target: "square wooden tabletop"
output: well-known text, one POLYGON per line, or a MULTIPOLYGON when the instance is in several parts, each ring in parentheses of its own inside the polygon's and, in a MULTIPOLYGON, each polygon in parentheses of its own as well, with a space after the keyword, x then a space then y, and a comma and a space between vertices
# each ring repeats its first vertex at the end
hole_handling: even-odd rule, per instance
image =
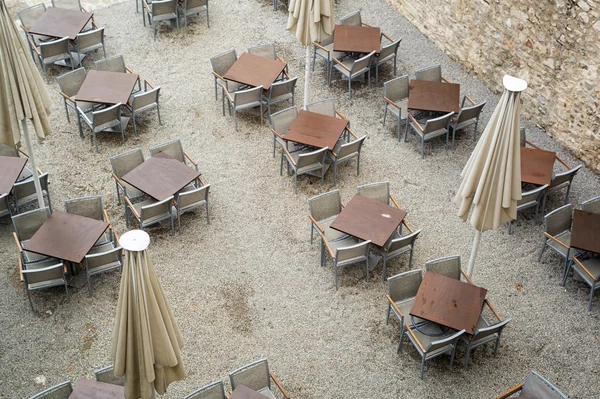
POLYGON ((75 386, 73 391, 69 397, 69 399, 120 399, 124 398, 124 387, 117 385, 81 378, 80 378, 75 386))
POLYGON ((532 148, 520 147, 521 169, 521 181, 525 183, 529 183, 537 185, 541 185, 550 184, 552 177, 554 164, 556 157, 556 153, 532 148))
POLYGON ((456 330, 465 329, 468 334, 473 334, 480 316, 487 291, 486 289, 454 279, 437 273, 426 271, 409 314, 456 330))
POLYGON ((84 81, 75 97, 76 101, 99 103, 113 105, 118 103, 127 104, 138 79, 139 75, 135 74, 118 72, 89 70, 84 81))
POLYGON ((27 158, 15 157, 0 156, 0 195, 10 193, 12 189, 15 182, 16 182, 20 175, 27 162, 27 158))
POLYGON ((261 394, 244 385, 237 385, 235 389, 229 397, 229 399, 267 399, 266 395, 261 394))
POLYGON ((383 247, 403 220, 407 213, 404 211, 367 197, 357 194, 352 199, 342 211, 335 219, 330 227, 337 230, 363 240, 370 240, 376 246, 383 247))
POLYGON ((409 86, 408 108, 414 110, 438 112, 448 113, 453 112, 458 113, 460 110, 460 84, 417 80, 411 80, 409 86))
POLYGON ((108 227, 106 222, 60 211, 54 211, 32 237, 29 241, 24 244, 23 248, 28 251, 55 258, 75 263, 81 263, 85 256, 108 227))
POLYGON ((268 90, 284 70, 287 64, 283 62, 247 53, 243 53, 225 74, 224 79, 229 80, 254 87, 263 86, 263 90, 268 90))
POLYGON ((284 140, 319 148, 327 147, 329 150, 333 150, 337 142, 345 130, 348 124, 347 120, 309 111, 301 110, 298 115, 291 124, 283 137, 284 140))
POLYGON ((381 30, 377 27, 357 26, 337 25, 336 24, 334 32, 334 51, 341 52, 347 52, 368 54, 374 51, 378 54, 380 52, 381 40, 381 30))
POLYGON ((57 38, 67 37, 71 40, 75 40, 78 34, 82 31, 94 14, 91 13, 56 7, 48 7, 38 20, 33 23, 29 30, 30 33, 57 38))
POLYGON ((199 172, 192 168, 162 152, 159 152, 149 158, 144 162, 123 176, 122 179, 144 193, 159 201, 174 195, 200 176, 199 172))
POLYGON ((571 232, 571 237, 570 246, 581 250, 588 251, 600 254, 600 214, 597 214, 580 210, 574 210, 571 232))

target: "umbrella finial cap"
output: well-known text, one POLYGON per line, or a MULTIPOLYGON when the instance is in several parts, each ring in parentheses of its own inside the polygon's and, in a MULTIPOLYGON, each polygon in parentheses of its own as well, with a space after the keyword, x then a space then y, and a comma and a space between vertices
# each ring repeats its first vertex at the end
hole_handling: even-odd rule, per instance
POLYGON ((142 230, 134 230, 126 232, 122 235, 119 241, 120 245, 126 250, 131 251, 142 251, 146 249, 149 245, 150 239, 148 233, 142 230))
POLYGON ((513 92, 519 92, 524 91, 527 87, 527 83, 525 80, 511 76, 507 75, 505 75, 503 79, 503 83, 505 88, 510 91, 513 92))

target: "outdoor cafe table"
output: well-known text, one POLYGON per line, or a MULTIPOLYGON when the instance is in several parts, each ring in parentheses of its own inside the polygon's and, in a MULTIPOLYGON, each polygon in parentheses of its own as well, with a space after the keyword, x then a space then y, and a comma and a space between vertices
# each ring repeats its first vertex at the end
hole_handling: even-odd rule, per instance
POLYGON ((380 52, 381 32, 379 27, 357 26, 337 25, 335 26, 334 43, 333 49, 337 52, 360 53, 370 53, 374 51, 378 54, 380 52))
POLYGON ((447 83, 418 80, 411 80, 409 86, 408 108, 414 110, 449 113, 452 112, 458 113, 460 110, 460 85, 453 83, 447 83))
POLYGON ((268 399, 268 397, 260 393, 259 393, 244 385, 238 385, 229 397, 229 399, 268 399))
POLYGON ((521 169, 521 181, 524 183, 539 185, 551 184, 554 162, 556 158, 555 152, 546 151, 533 148, 520 147, 521 169))
POLYGON ((331 228, 363 240, 370 240, 375 245, 383 247, 402 222, 407 213, 401 209, 395 208, 376 200, 357 194, 352 199, 331 224, 331 228))
POLYGON ((27 158, 15 157, 0 156, 0 195, 6 194, 10 193, 12 189, 15 182, 16 182, 20 175, 27 162, 27 158))
POLYGON ((283 62, 247 53, 242 53, 235 63, 230 68, 223 77, 224 79, 236 82, 253 87, 263 86, 263 90, 268 90, 281 74, 284 70, 287 64, 283 62))
POLYGON ((309 111, 301 110, 298 115, 294 120, 283 137, 284 140, 319 148, 327 147, 330 150, 332 150, 347 127, 349 122, 347 120, 309 111))
POLYGON ((430 321, 455 330, 465 329, 468 334, 473 334, 480 316, 487 291, 486 289, 454 279, 437 273, 426 271, 409 314, 416 317, 430 321))
POLYGON ((85 12, 56 7, 48 7, 38 20, 33 23, 29 30, 29 33, 57 38, 67 37, 71 40, 75 40, 78 34, 82 31, 94 14, 85 12))
POLYGON ((573 248, 600 254, 600 214, 597 214, 580 210, 574 210, 570 245, 573 248))
POLYGON ((28 251, 74 263, 81 263, 85 256, 109 226, 107 222, 59 211, 54 211, 31 238, 29 241, 23 244, 23 249, 28 251))
POLYGON ((107 104, 112 105, 119 103, 126 105, 137 82, 139 75, 130 73, 103 71, 89 70, 75 98, 78 101, 107 104))
POLYGON ((69 399, 124 399, 124 387, 117 385, 81 378, 80 377, 72 393, 70 394, 69 399))
POLYGON ((177 193, 200 176, 200 173, 166 154, 161 151, 149 158, 144 162, 123 176, 122 179, 136 188, 158 201, 163 200, 177 193))

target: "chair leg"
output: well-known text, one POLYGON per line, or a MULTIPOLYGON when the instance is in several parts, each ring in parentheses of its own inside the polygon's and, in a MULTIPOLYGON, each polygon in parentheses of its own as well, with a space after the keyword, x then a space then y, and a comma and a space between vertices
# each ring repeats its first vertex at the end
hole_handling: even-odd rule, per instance
POLYGON ((334 279, 335 283, 336 291, 338 290, 338 280, 337 271, 337 267, 334 261, 333 273, 334 271, 334 279))
POLYGON ((32 300, 31 295, 31 293, 28 289, 27 291, 28 297, 32 311, 35 311, 32 300))
POLYGON ((384 255, 383 259, 382 276, 382 280, 386 281, 385 280, 386 272, 387 263, 387 259, 384 255))
POLYGON ((181 234, 181 214, 179 210, 177 210, 178 227, 178 233, 181 234))
POLYGON ((566 265, 562 278, 562 287, 565 287, 566 281, 567 278, 572 265, 572 262, 570 262, 568 256, 567 258, 566 265))
POLYGON ((454 358, 455 358, 456 348, 456 344, 455 342, 452 352, 450 362, 450 368, 454 367, 453 366, 454 358))
POLYGON ((359 176, 360 172, 360 152, 357 157, 357 176, 359 176))
POLYGON ((425 361, 425 356, 423 353, 420 368, 420 379, 423 380, 424 369, 425 361))
POLYGON ((405 134, 404 141, 407 142, 408 133, 409 125, 408 118, 406 122, 405 134))
POLYGON ((588 305, 588 311, 591 311, 592 307, 592 302, 595 291, 595 288, 596 282, 594 282, 591 287, 590 292, 589 302, 588 305))
POLYGON ((337 183, 337 163, 338 162, 334 161, 333 168, 334 182, 333 186, 335 187, 337 183))
POLYGON ((421 141, 421 154, 423 160, 424 158, 424 138, 422 138, 421 141))
POLYGON ((67 119, 68 123, 70 123, 70 119, 69 115, 68 106, 66 100, 67 99, 64 99, 64 103, 67 119))
POLYGON ((88 297, 91 297, 92 295, 92 291, 90 279, 90 276, 87 269, 87 264, 86 267, 87 282, 88 288, 88 297))
POLYGON ((239 131, 237 129, 237 113, 235 107, 234 108, 233 112, 234 120, 234 128, 235 132, 239 131))
POLYGON ((210 224, 209 209, 209 203, 207 198, 206 203, 206 212, 207 224, 210 224))
POLYGON ((159 125, 162 125, 160 112, 160 108, 161 107, 157 106, 157 113, 158 117, 159 125))
POLYGON ((389 322, 389 318, 391 310, 391 304, 388 303, 386 315, 386 324, 387 326, 389 322))
POLYGON ((294 194, 298 193, 297 192, 297 174, 295 170, 294 172, 294 194))
MULTIPOLYGON (((465 369, 469 368, 468 367, 469 358, 470 352, 471 350, 470 345, 467 344, 465 359, 464 364, 465 369)), ((497 347, 497 344, 496 345, 497 347)))
POLYGON ((546 237, 544 237, 543 245, 538 258, 538 262, 540 262, 543 254, 545 250, 547 241, 549 239, 546 237))
POLYGON ((388 108, 387 105, 387 101, 384 106, 384 111, 383 126, 385 126, 386 119, 387 115, 388 108))
POLYGON ((134 136, 137 136, 137 128, 135 119, 135 115, 136 114, 132 113, 132 117, 131 118, 133 122, 134 132, 134 136))
POLYGON ((349 95, 350 98, 352 98, 351 80, 351 74, 348 79, 349 95))
POLYGON ((97 153, 98 151, 98 147, 97 143, 96 132, 94 131, 92 132, 93 136, 93 140, 95 147, 97 153))
POLYGON ((397 353, 402 353, 403 351, 403 341, 405 334, 404 319, 401 319, 400 322, 401 326, 401 330, 399 340, 399 344, 397 349, 397 353))
POLYGON ((376 86, 378 83, 378 71, 379 65, 376 65, 376 86))

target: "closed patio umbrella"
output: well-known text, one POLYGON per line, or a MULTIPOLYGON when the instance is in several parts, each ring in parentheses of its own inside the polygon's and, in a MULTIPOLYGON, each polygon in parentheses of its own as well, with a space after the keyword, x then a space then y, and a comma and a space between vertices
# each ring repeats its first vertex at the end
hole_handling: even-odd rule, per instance
POLYGON ((163 395, 171 382, 184 379, 186 375, 180 351, 183 346, 183 338, 151 261, 146 250, 149 244, 149 235, 140 229, 125 233, 119 242, 124 249, 123 268, 117 310, 112 352, 114 364, 114 372, 116 376, 125 376, 125 398, 133 399, 154 397, 154 390, 163 395))
POLYGON ((464 220, 468 219, 476 231, 473 248, 468 266, 467 274, 471 277, 482 232, 496 228, 503 224, 516 219, 517 201, 521 199, 520 141, 519 136, 520 114, 520 92, 526 89, 527 83, 523 80, 509 76, 505 76, 503 82, 505 89, 502 96, 491 117, 479 141, 461 174, 462 181, 454 201, 459 205, 459 216, 464 220))
POLYGON ((0 143, 13 147, 20 144, 21 138, 23 138, 28 152, 40 208, 44 204, 37 170, 28 130, 27 119, 31 120, 38 138, 41 142, 50 132, 50 126, 48 117, 50 113, 51 101, 39 72, 30 56, 26 45, 10 17, 3 0, 0 0, 0 143), (21 136, 21 127, 24 131, 21 136))

